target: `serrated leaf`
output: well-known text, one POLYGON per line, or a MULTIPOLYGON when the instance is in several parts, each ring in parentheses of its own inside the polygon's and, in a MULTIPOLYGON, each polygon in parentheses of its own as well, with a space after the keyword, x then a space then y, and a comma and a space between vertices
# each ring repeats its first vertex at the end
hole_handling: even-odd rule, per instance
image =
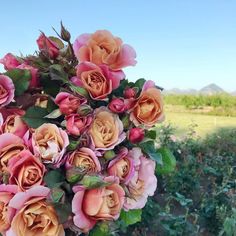
POLYGON ((81 182, 82 185, 87 188, 90 189, 96 188, 103 187, 110 185, 111 183, 106 182, 102 180, 99 176, 91 176, 88 175, 84 176, 81 182))
POLYGON ((48 172, 47 173, 44 178, 44 180, 46 184, 49 188, 53 188, 57 186, 57 187, 61 185, 65 180, 65 176, 62 174, 60 170, 52 170, 48 172))
POLYGON ((163 163, 162 165, 158 165, 156 166, 156 170, 158 174, 168 174, 174 171, 176 166, 176 160, 173 154, 167 147, 163 147, 163 148, 158 149, 159 153, 161 154, 163 163))
POLYGON ((63 70, 62 66, 58 64, 53 64, 55 65, 51 65, 49 68, 49 74, 52 80, 58 80, 64 82, 62 83, 67 83, 69 82, 68 77, 68 76, 64 70, 63 70))
POLYGON ((55 119, 61 116, 62 114, 60 111, 60 109, 56 109, 49 114, 44 117, 44 118, 55 119))
POLYGON ((162 156, 155 147, 155 145, 154 141, 150 141, 152 140, 148 141, 147 141, 139 144, 139 146, 145 154, 146 154, 153 160, 157 162, 157 164, 161 165, 163 164, 162 160, 162 156))
POLYGON ((135 82, 134 87, 138 87, 141 91, 144 84, 146 81, 144 78, 141 78, 139 79, 135 82))
POLYGON ((127 212, 123 210, 121 211, 120 218, 124 223, 127 226, 134 224, 141 221, 142 211, 141 209, 137 209, 133 210, 130 210, 127 212))
POLYGON ((59 202, 64 195, 65 193, 63 190, 57 187, 56 188, 52 188, 51 193, 51 198, 53 201, 54 202, 59 202))
POLYGON ((49 120, 45 118, 44 118, 48 113, 46 108, 36 107, 38 106, 35 106, 28 108, 25 114, 22 118, 29 126, 33 128, 37 128, 43 124, 48 122, 49 120))
POLYGON ((89 236, 110 236, 111 234, 109 229, 109 225, 108 224, 104 222, 105 223, 100 223, 98 224, 90 231, 89 236))
POLYGON ((30 82, 31 78, 31 72, 29 70, 21 69, 14 69, 6 72, 5 75, 9 76, 12 80, 14 84, 15 88, 15 95, 18 96, 22 95, 29 87, 30 82))

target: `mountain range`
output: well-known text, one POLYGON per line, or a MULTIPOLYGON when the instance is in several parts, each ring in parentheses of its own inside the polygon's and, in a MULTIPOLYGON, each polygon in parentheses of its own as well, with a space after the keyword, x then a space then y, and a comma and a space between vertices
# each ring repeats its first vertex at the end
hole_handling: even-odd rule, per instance
POLYGON ((213 83, 210 84, 204 87, 199 90, 193 89, 188 89, 182 90, 184 89, 175 88, 168 90, 164 90, 163 93, 166 94, 186 94, 186 95, 190 94, 194 95, 199 94, 208 95, 212 95, 220 93, 226 93, 230 94, 234 96, 236 96, 236 91, 229 93, 225 91, 220 87, 217 85, 213 83))

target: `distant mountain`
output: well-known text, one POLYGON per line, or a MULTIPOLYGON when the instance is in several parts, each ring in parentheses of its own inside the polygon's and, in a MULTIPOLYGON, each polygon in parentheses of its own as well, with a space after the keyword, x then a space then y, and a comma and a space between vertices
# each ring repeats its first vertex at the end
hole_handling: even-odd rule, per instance
POLYGON ((199 89, 199 93, 207 95, 211 95, 219 93, 225 93, 225 92, 222 88, 217 85, 213 83, 211 84, 210 84, 204 87, 200 90, 199 89))
MULTIPOLYGON (((169 90, 164 90, 163 93, 166 94, 187 94, 185 95, 192 94, 198 94, 211 95, 219 93, 226 93, 222 88, 217 85, 213 83, 206 86, 199 90, 193 89, 187 89, 183 90, 178 88, 174 88, 169 90)), ((236 91, 232 93, 232 94, 236 95, 236 91)))

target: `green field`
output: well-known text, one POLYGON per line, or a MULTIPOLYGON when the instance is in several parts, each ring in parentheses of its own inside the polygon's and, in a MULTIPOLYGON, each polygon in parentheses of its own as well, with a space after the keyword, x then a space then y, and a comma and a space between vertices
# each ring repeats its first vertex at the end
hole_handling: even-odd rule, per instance
POLYGON ((166 115, 165 124, 172 124, 175 128, 176 126, 176 134, 179 136, 184 136, 188 131, 190 126, 192 125, 196 125, 195 129, 197 134, 198 135, 203 137, 205 135, 213 132, 217 129, 222 128, 230 128, 228 127, 236 128, 236 117, 215 116, 209 115, 196 114, 177 112, 166 111, 165 114, 166 115))

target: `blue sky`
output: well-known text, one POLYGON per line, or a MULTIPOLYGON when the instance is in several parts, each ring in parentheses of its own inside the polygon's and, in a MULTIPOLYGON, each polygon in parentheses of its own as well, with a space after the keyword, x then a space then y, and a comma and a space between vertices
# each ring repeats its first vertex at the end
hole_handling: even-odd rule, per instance
POLYGON ((54 33, 51 27, 58 28, 61 19, 71 32, 74 40, 80 33, 93 32, 98 29, 107 29, 135 48, 138 62, 136 66, 125 69, 127 77, 132 81, 142 77, 153 80, 159 85, 168 89, 173 87, 186 88, 200 88, 212 82, 217 84, 228 91, 236 90, 236 0, 230 0, 135 0, 89 0, 85 1, 77 0, 63 1, 47 0, 35 1, 29 0, 19 1, 9 0, 0 2, 0 57, 4 56, 7 52, 29 54, 34 52, 37 47, 35 42, 41 30, 50 35, 54 33))

